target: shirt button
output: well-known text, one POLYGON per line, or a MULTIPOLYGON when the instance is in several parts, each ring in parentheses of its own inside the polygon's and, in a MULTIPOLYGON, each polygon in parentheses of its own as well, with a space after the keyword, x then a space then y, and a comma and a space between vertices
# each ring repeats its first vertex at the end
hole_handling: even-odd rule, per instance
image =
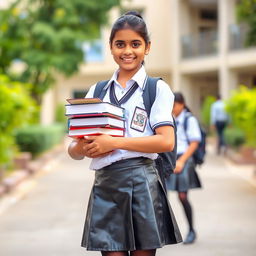
POLYGON ((122 94, 124 94, 124 91, 121 91, 122 94))

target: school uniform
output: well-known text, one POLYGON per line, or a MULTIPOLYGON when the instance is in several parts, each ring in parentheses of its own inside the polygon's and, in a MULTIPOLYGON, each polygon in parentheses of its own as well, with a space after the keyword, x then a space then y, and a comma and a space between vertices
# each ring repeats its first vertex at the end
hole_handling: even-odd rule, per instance
MULTIPOLYGON (((159 248, 167 244, 182 242, 181 236, 173 213, 169 204, 158 174, 152 161, 157 158, 157 153, 145 153, 118 149, 106 157, 93 158, 89 167, 95 171, 95 179, 88 206, 82 242, 82 246, 89 250, 108 251, 123 251, 142 250, 159 248)), ((171 115, 174 97, 168 85, 163 81, 159 81, 157 85, 156 99, 151 109, 150 117, 148 118, 143 102, 142 93, 147 77, 143 65, 127 84, 125 89, 117 82, 118 71, 115 72, 106 86, 107 90, 104 101, 111 102, 125 108, 125 137, 136 137, 149 136, 153 134, 152 129, 165 125, 173 125, 173 121, 171 115)), ((93 97, 95 84, 89 91, 86 97, 93 97)))
MULTIPOLYGON (((185 153, 191 141, 196 141, 201 142, 201 134, 199 126, 197 119, 193 116, 189 116, 187 122, 187 129, 185 130, 184 124, 186 115, 189 113, 184 109, 175 120, 176 120, 177 132, 177 158, 178 158, 185 153)), ((183 169, 180 173, 174 173, 169 176, 166 181, 166 185, 168 190, 172 190, 180 192, 185 192, 193 188, 201 188, 201 183, 199 177, 196 171, 193 157, 190 157, 186 162, 183 169)))

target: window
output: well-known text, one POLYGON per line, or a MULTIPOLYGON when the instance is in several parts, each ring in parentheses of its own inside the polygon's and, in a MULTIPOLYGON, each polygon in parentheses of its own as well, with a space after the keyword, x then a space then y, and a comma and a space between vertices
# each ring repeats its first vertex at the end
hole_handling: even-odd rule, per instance
POLYGON ((89 90, 74 90, 73 93, 73 98, 84 98, 86 95, 88 91, 89 90))
POLYGON ((200 11, 200 18, 204 20, 208 20, 215 21, 217 20, 217 11, 213 9, 212 10, 210 9, 203 9, 201 10, 200 11))
POLYGON ((98 39, 96 40, 85 42, 83 43, 82 47, 84 54, 84 61, 88 63, 91 62, 101 62, 104 60, 103 55, 103 41, 102 39, 98 39))

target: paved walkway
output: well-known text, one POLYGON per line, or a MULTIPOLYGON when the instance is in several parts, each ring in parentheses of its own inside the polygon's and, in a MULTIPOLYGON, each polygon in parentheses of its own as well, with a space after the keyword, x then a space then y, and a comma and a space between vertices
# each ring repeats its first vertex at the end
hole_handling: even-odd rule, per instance
MULTIPOLYGON (((0 256, 75 256, 85 255, 92 256, 101 254, 95 252, 89 252, 80 247, 80 243, 87 202, 93 179, 94 172, 88 170, 88 160, 80 161, 73 161, 64 153, 50 163, 40 175, 30 180, 9 196, 0 201, 0 256)), ((254 256, 256 251, 256 187, 240 177, 241 173, 248 171, 247 167, 237 168, 221 157, 217 157, 209 151, 206 164, 199 171, 204 189, 191 191, 190 196, 195 212, 195 220, 198 237, 197 243, 190 245, 177 245, 167 246, 157 251, 159 256, 189 256, 193 255, 200 256, 254 256)), ((183 213, 174 193, 168 193, 183 235, 185 236, 187 231, 183 213)))

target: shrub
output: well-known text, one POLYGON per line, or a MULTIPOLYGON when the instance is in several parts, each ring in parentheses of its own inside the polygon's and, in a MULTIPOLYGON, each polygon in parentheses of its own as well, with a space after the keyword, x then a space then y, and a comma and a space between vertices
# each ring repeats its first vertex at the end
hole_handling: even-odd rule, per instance
POLYGON ((246 139, 246 144, 250 146, 256 147, 256 134, 255 130, 256 124, 256 88, 250 89, 242 85, 238 90, 234 91, 230 98, 227 102, 226 109, 230 115, 233 125, 243 131, 246 139))
POLYGON ((65 106, 62 104, 58 104, 56 108, 55 119, 56 122, 61 123, 65 123, 66 125, 67 121, 67 117, 65 115, 65 106))
POLYGON ((204 100, 202 105, 201 118, 202 123, 205 128, 209 131, 210 123, 211 107, 211 106, 216 100, 216 98, 212 96, 207 96, 204 100))
POLYGON ((16 142, 20 150, 23 151, 31 152, 33 156, 37 155, 49 149, 53 146, 58 143, 60 143, 63 138, 64 134, 64 129, 63 124, 53 124, 55 125, 44 126, 38 125, 28 126, 17 130, 16 133, 16 142))
POLYGON ((13 136, 15 129, 29 123, 34 114, 36 110, 36 106, 34 102, 29 95, 28 84, 22 84, 24 83, 10 81, 8 77, 0 74, 0 131, 0 166, 8 163, 12 157, 15 151, 15 141, 13 136))
POLYGON ((224 133, 225 141, 227 144, 229 146, 233 148, 238 148, 245 143, 245 136, 242 130, 238 128, 234 127, 229 127, 225 129, 224 133))

